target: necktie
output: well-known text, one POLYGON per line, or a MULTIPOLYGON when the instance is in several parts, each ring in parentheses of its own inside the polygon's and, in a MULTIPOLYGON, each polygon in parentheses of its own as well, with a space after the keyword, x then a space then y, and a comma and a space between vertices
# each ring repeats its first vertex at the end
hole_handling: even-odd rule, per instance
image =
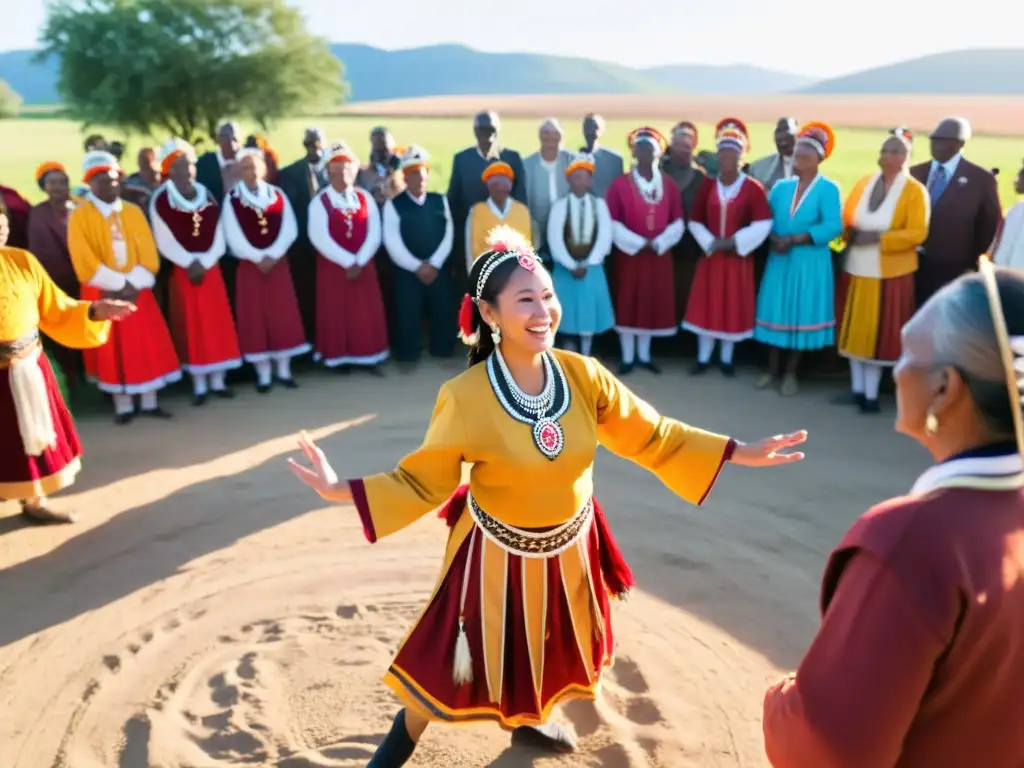
POLYGON ((932 174, 928 187, 931 204, 934 206, 945 190, 948 185, 948 180, 946 171, 944 166, 937 165, 932 174))

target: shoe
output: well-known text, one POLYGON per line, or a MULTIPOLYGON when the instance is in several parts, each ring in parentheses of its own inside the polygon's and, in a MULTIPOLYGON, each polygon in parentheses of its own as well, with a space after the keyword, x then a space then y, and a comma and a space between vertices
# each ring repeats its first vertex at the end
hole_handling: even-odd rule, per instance
POLYGON ((235 398, 235 393, 233 389, 229 388, 223 388, 225 389, 212 390, 212 394, 216 397, 222 399, 231 399, 235 398))
POLYGON ((173 419, 173 414, 158 406, 153 409, 143 409, 139 411, 139 415, 143 417, 160 419, 164 420, 173 419))
POLYGON ((255 388, 258 394, 264 394, 268 393, 271 389, 273 385, 269 384, 257 384, 255 388))
POLYGON ((650 361, 640 361, 639 366, 644 369, 654 374, 659 375, 661 374, 661 369, 657 365, 650 361))
POLYGON ((720 363, 720 369, 723 375, 728 378, 734 378, 736 375, 735 366, 731 363, 720 363))
POLYGON ((760 390, 772 388, 777 384, 777 380, 771 373, 765 373, 759 378, 755 385, 755 388, 760 390))
POLYGON ((193 396, 192 402, 193 406, 198 407, 203 406, 207 401, 209 395, 205 394, 198 394, 193 396))
POLYGON ((75 522, 77 518, 73 513, 56 511, 51 509, 44 504, 38 505, 30 505, 25 501, 21 501, 21 512, 22 516, 33 523, 46 524, 69 524, 75 522))
POLYGON ((709 368, 709 364, 707 363, 696 362, 691 366, 689 370, 689 374, 693 376, 703 375, 707 372, 709 368))
POLYGON ((277 378, 277 383, 287 389, 295 389, 299 388, 298 383, 292 378, 277 378))
POLYGON ((130 413, 115 414, 114 419, 114 423, 119 426, 126 425, 130 423, 134 420, 136 414, 133 412, 128 412, 130 413))
POLYGON ((577 747, 575 739, 568 730, 558 724, 551 723, 539 726, 524 726, 513 729, 511 740, 513 745, 525 746, 563 753, 575 752, 577 747))
POLYGON ((859 404, 859 409, 861 413, 868 414, 876 413, 880 412, 880 404, 878 399, 868 399, 862 396, 862 400, 859 404))
POLYGON ((635 367, 635 363, 620 363, 618 370, 618 376, 624 376, 629 375, 633 371, 635 367))
POLYGON ((788 397, 796 395, 799 390, 798 382, 795 376, 788 375, 783 378, 780 390, 781 394, 788 397))

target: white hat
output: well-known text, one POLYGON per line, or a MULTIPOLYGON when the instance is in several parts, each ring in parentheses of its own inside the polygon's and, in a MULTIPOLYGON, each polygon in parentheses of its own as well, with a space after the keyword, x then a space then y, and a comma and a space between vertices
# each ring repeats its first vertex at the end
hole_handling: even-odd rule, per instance
POLYGON ((162 167, 171 163, 178 157, 183 155, 188 157, 194 163, 196 159, 196 153, 192 145, 180 138, 171 138, 160 148, 159 157, 159 161, 162 167))
POLYGON ((430 165, 430 156, 426 149, 417 145, 412 145, 406 151, 401 158, 400 169, 405 172, 430 165))
POLYGON ((83 180, 87 183, 96 176, 102 173, 106 173, 113 177, 117 177, 120 173, 120 166, 115 156, 107 151, 101 150, 95 150, 87 152, 83 159, 82 167, 83 175, 83 180))
POLYGON ((339 141, 331 144, 324 149, 322 156, 318 165, 318 170, 322 171, 328 167, 331 162, 345 160, 358 164, 360 160, 345 141, 339 141))

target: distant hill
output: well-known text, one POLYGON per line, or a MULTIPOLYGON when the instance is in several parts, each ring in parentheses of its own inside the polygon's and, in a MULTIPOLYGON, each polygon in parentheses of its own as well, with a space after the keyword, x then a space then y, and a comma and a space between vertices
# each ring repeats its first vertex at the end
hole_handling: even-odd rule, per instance
MULTIPOLYGON (((764 94, 794 89, 809 84, 810 78, 764 70, 747 65, 723 66, 678 65, 641 70, 611 63, 579 58, 522 53, 487 53, 459 45, 441 45, 390 51, 363 44, 340 43, 331 45, 332 52, 344 63, 353 101, 476 94, 646 94, 690 92, 704 94, 764 94)), ((60 101, 56 88, 57 61, 41 65, 32 61, 33 51, 19 50, 0 53, 0 76, 22 95, 26 104, 52 104, 60 101)))
POLYGON ((807 87, 815 82, 814 78, 795 74, 775 71, 745 64, 722 66, 683 64, 662 66, 640 70, 647 76, 671 87, 673 91, 704 95, 761 94, 795 91, 807 87))
POLYGON ((939 94, 1004 95, 1024 95, 1024 48, 1018 49, 982 49, 957 51, 931 55, 811 84, 802 90, 806 93, 837 94, 939 94))

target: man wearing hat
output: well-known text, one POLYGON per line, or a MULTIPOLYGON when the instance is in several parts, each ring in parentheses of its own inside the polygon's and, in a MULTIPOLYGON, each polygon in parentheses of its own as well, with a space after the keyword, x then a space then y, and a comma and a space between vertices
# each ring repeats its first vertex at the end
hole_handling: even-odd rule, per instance
POLYGON ((620 335, 621 355, 620 375, 631 373, 638 359, 641 367, 653 373, 661 373, 651 358, 652 337, 674 336, 678 330, 676 311, 672 250, 681 240, 685 228, 680 194, 675 182, 659 170, 658 160, 666 148, 666 140, 653 127, 635 129, 628 137, 636 164, 630 173, 614 181, 608 189, 605 198, 611 219, 616 277, 616 329, 620 335))
POLYGON ((911 167, 909 174, 927 187, 931 205, 931 214, 928 237, 920 250, 920 265, 915 277, 915 297, 920 307, 936 292, 963 273, 975 269, 979 255, 987 251, 1002 220, 1002 215, 996 180, 992 172, 965 159, 961 153, 971 134, 971 125, 963 117, 948 117, 941 121, 930 136, 932 160, 911 167))
POLYGON ((316 290, 315 286, 316 254, 309 240, 307 228, 309 202, 327 183, 325 172, 320 167, 324 144, 324 134, 319 128, 311 127, 305 130, 302 143, 304 151, 303 156, 293 163, 281 169, 279 173, 279 185, 291 204, 296 216, 298 236, 288 253, 295 289, 307 338, 315 340, 316 317, 315 304, 316 290))
POLYGON ((449 358, 454 354, 458 306, 452 276, 445 267, 453 249, 455 230, 447 199, 443 194, 427 191, 430 169, 430 159, 426 149, 413 145, 402 155, 400 168, 406 189, 385 203, 383 214, 383 243, 396 269, 394 275, 394 304, 396 311, 396 334, 393 346, 395 359, 403 364, 416 363, 421 355, 422 322, 426 316, 429 330, 428 350, 432 357, 449 358))
MULTIPOLYGON (((500 119, 495 112, 481 112, 474 117, 473 128, 476 139, 475 145, 461 151, 454 156, 447 197, 451 209, 455 231, 461 234, 465 229, 470 210, 477 204, 486 201, 489 195, 487 185, 483 180, 484 169, 494 160, 499 160, 509 168, 513 179, 510 196, 524 205, 528 204, 523 161, 518 152, 499 146, 500 119)), ((464 254, 465 243, 462 237, 455 237, 456 258, 452 264, 461 282, 467 278, 467 274, 460 272, 467 262, 472 263, 472 256, 464 254)))
POLYGON ((127 424, 136 413, 134 397, 140 396, 139 415, 166 418, 171 415, 158 406, 157 393, 166 386, 179 380, 182 374, 178 356, 152 290, 159 267, 159 256, 145 213, 133 204, 123 201, 120 196, 121 169, 115 157, 104 150, 86 153, 83 163, 83 176, 90 189, 83 203, 70 213, 68 225, 68 245, 71 261, 81 286, 81 298, 86 301, 110 298, 133 301, 138 310, 113 328, 109 341, 101 347, 85 351, 85 372, 95 380, 99 389, 113 396, 116 424, 127 424))
POLYGON ((793 159, 795 144, 799 127, 798 121, 792 117, 783 117, 778 120, 774 135, 777 152, 754 161, 747 170, 747 174, 759 182, 764 188, 766 193, 770 192, 772 186, 777 182, 793 175, 793 159))

